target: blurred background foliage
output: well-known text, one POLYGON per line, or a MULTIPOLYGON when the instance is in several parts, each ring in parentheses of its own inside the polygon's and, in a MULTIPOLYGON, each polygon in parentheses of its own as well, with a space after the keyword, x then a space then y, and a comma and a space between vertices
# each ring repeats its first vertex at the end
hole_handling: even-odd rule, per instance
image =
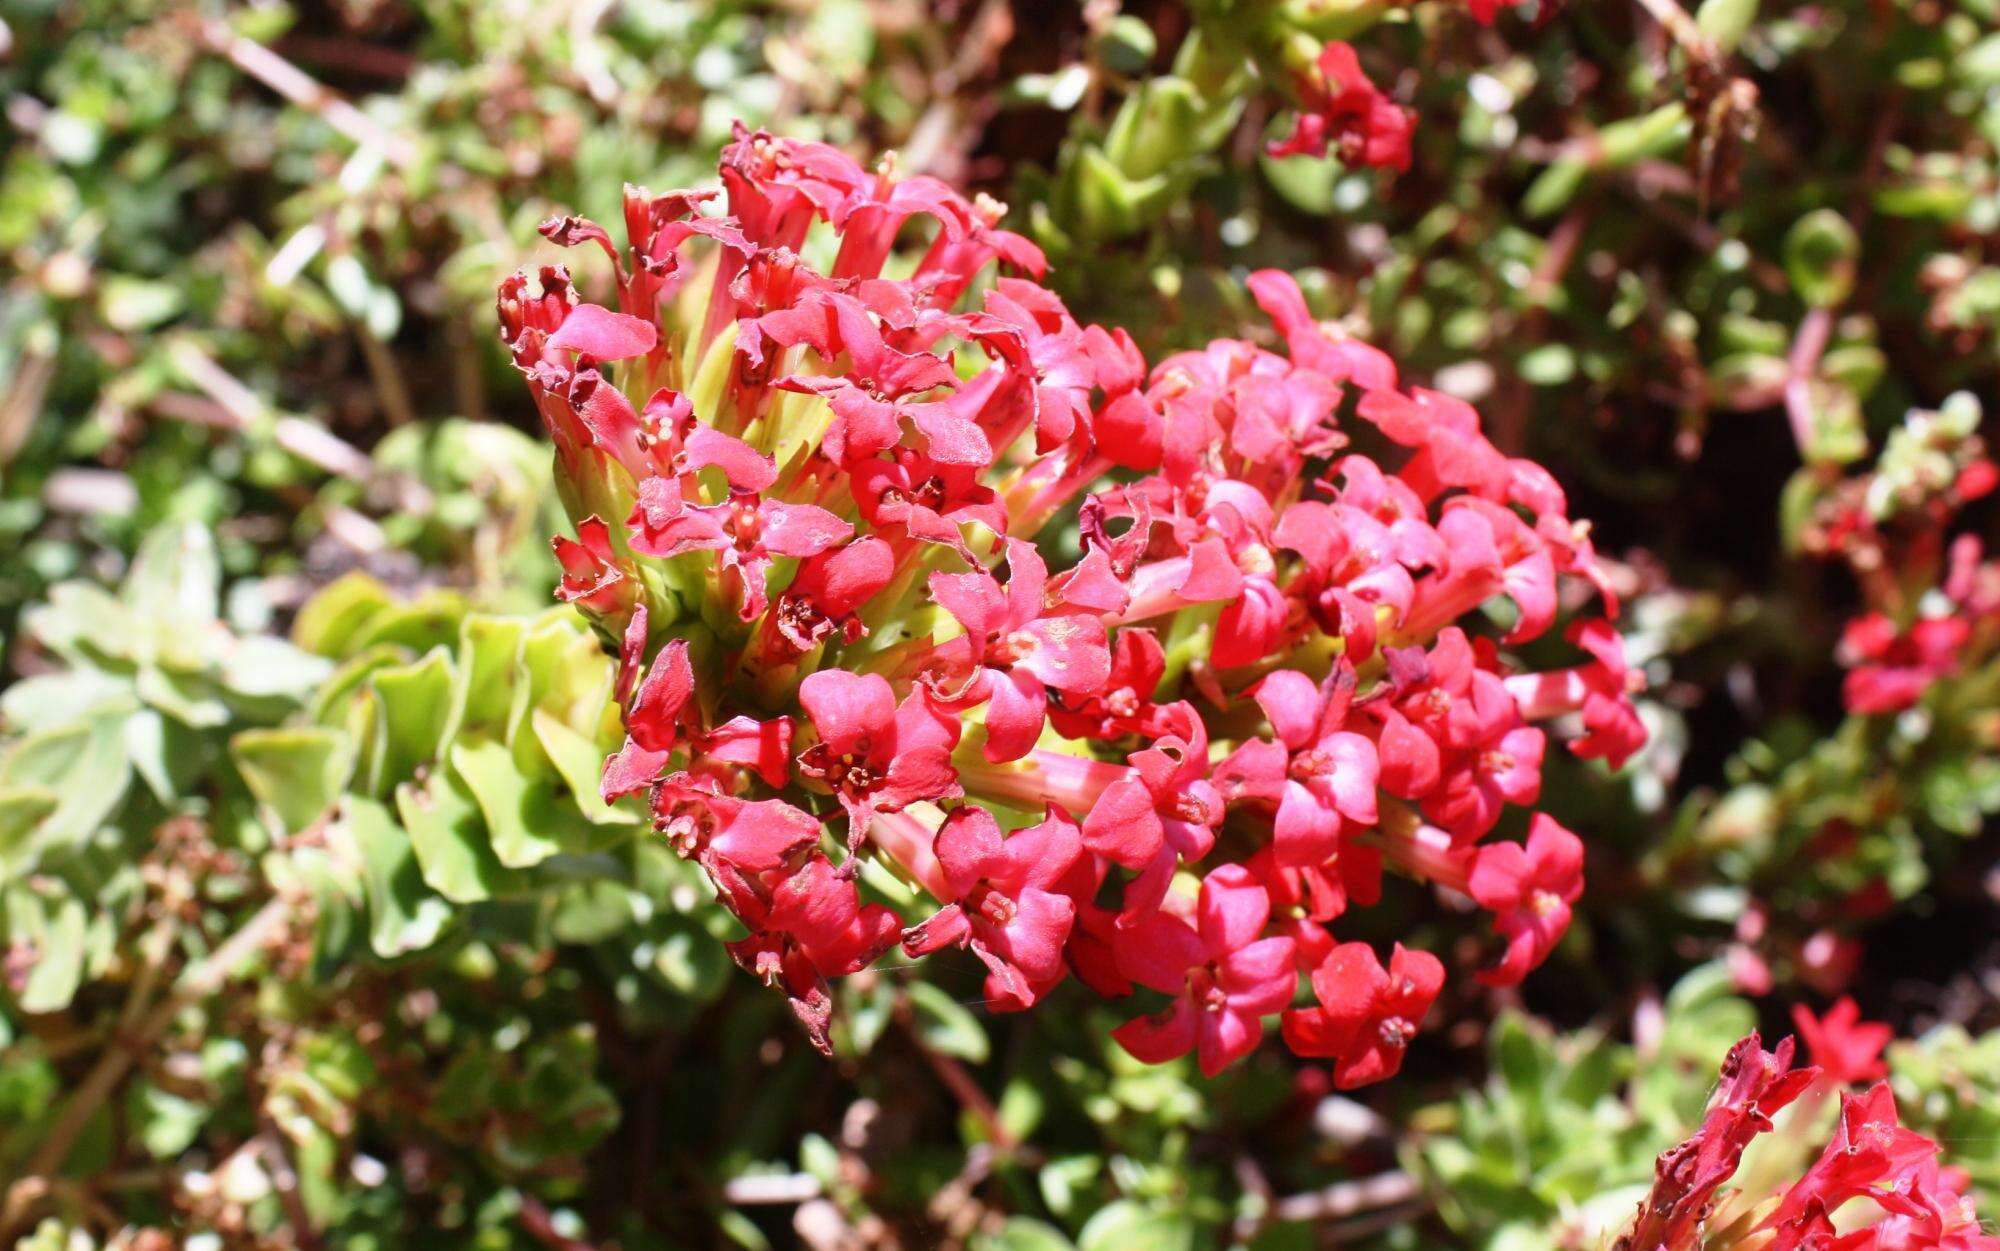
MULTIPOLYGON (((1729 1042, 1842 992, 1899 1029, 1891 1073, 1911 1122, 1946 1141, 1990 1212, 2000 1201, 2000 878, 2000 631, 1981 624, 1960 671, 1899 713, 1844 712, 1836 640, 1886 578, 1910 606, 1934 593, 1938 484, 1978 458, 2000 360, 2000 15, 1990 0, 1663 0, 1506 9, 1487 27, 1455 0, 1087 0, 711 0, 348 0, 310 5, 184 0, 0 1, 0 647, 0 1241, 30 1247, 954 1247, 1022 1251, 1324 1246, 1585 1248, 1629 1213, 1660 1150, 1682 1137, 1729 1042), (698 873, 594 795, 595 762, 616 736, 609 661, 568 611, 550 610, 548 453, 492 331, 491 293, 553 211, 616 217, 620 183, 701 183, 735 118, 897 160, 1009 201, 1080 316, 1128 326, 1152 357, 1221 334, 1264 335, 1239 280, 1261 264, 1297 270, 1320 313, 1391 351, 1410 375, 1479 403, 1497 442, 1554 467, 1627 594, 1626 647, 1646 665, 1654 746, 1620 774, 1551 760, 1549 806, 1591 844, 1590 889, 1566 947, 1519 995, 1455 988, 1399 1080, 1354 1100, 1269 1050, 1217 1080, 1125 1058, 1081 995, 1022 1019, 986 1017, 968 961, 890 962, 847 982, 838 1061, 821 1062, 716 942, 732 936, 698 873), (1352 38, 1373 78, 1419 114, 1414 167, 1401 177, 1261 151, 1283 125, 1300 40, 1352 38), (1825 531, 1852 500, 1883 538, 1873 566, 1841 568, 1825 531)), ((1382 907, 1349 936, 1385 944, 1439 909, 1382 907)), ((1433 948, 1478 939, 1445 908, 1433 948)))

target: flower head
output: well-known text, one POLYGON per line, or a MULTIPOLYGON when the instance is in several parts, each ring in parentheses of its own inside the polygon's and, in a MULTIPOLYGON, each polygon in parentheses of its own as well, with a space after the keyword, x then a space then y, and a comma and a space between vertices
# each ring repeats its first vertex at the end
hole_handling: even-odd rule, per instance
MULTIPOLYGON (((1619 760, 1643 737, 1618 636, 1593 615, 1572 623, 1570 669, 1530 670, 1514 652, 1595 592, 1616 613, 1586 536, 1548 473, 1493 446, 1469 404, 1400 382, 1395 362, 1332 320, 1315 318, 1294 279, 1262 270, 1248 284, 1283 338, 1283 352, 1228 338, 1148 364, 1124 329, 1082 324, 1041 281, 1041 253, 1001 227, 1003 207, 832 149, 740 128, 719 163, 720 190, 624 194, 624 244, 597 222, 559 216, 542 233, 610 263, 601 304, 557 265, 507 279, 498 296, 502 335, 554 442, 557 485, 577 536, 558 540, 559 591, 620 654, 614 693, 625 736, 601 776, 606 800, 649 792, 653 830, 701 868, 748 935, 731 950, 786 993, 815 1043, 824 1047, 837 984, 899 937, 913 957, 963 949, 984 965, 992 1007, 1027 1008, 1069 975, 1113 998, 1151 987, 1173 1003, 1119 1029, 1120 1042, 1147 1059, 1194 1050, 1210 1073, 1249 1051, 1308 970, 1323 995, 1286 1031, 1355 1082, 1391 1073, 1443 974, 1435 958, 1399 947, 1386 970, 1335 933, 1392 870, 1468 892, 1492 909, 1508 949, 1493 977, 1516 981, 1554 945, 1581 886, 1579 842, 1537 816, 1526 846, 1486 843, 1509 809, 1534 810, 1549 727, 1581 724, 1574 751, 1619 760), (934 899, 896 915, 857 894, 855 876, 871 856, 934 899), (1172 889, 1183 870, 1206 874, 1197 901, 1172 889)), ((1308 79, 1298 144, 1392 167, 1406 159, 1408 120, 1335 44, 1308 79)))

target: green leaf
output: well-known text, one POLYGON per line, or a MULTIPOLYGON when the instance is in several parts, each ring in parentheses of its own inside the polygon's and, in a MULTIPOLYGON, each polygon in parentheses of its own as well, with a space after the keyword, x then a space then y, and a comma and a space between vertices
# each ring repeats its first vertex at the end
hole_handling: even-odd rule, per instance
MULTIPOLYGON (((108 820, 126 798, 132 773, 118 717, 99 715, 84 723, 24 736, 0 752, 0 788, 50 792, 58 799, 55 810, 46 814, 28 837, 17 846, 6 867, 19 869, 54 850, 78 847, 108 820)), ((0 846, 5 844, 4 832, 0 832, 0 846)))
POLYGON ((1548 1039, 1537 1037, 1524 1015, 1508 1011, 1496 1021, 1489 1034, 1488 1045, 1496 1069, 1508 1087, 1525 1100, 1538 1100, 1553 1068, 1554 1058, 1548 1039))
POLYGON ((88 914, 82 900, 66 895, 57 900, 40 893, 12 892, 7 899, 7 932, 11 943, 23 944, 32 955, 32 964, 16 998, 23 1012, 37 1014, 59 1011, 68 1006, 81 981, 85 957, 88 914))
POLYGON ((350 796, 344 801, 338 826, 352 841, 362 864, 365 896, 370 914, 370 946, 379 957, 391 958, 431 946, 452 914, 450 905, 426 888, 408 837, 384 806, 371 800, 350 796))
POLYGON ((302 703, 334 670, 329 660, 305 651, 281 639, 265 636, 253 635, 236 640, 223 661, 219 680, 233 693, 252 698, 273 698, 302 703))
POLYGON ((66 726, 100 713, 128 717, 138 706, 130 681, 98 670, 86 668, 62 672, 40 674, 15 681, 0 695, 0 718, 14 732, 29 732, 66 726))
POLYGON ((356 648, 395 646, 418 654, 453 643, 468 609, 463 598, 451 591, 434 591, 411 603, 393 604, 369 617, 353 636, 351 645, 356 648))
POLYGON ((180 290, 171 283, 153 281, 116 273, 106 280, 99 296, 99 307, 107 323, 116 329, 128 333, 151 329, 176 316, 185 306, 180 290))
POLYGON ((1045 1223, 1024 1217, 1012 1217, 996 1232, 978 1236, 971 1242, 976 1251, 1073 1251, 1073 1244, 1057 1229, 1045 1223))
POLYGON ((531 717, 534 734, 584 817, 596 825, 633 825, 643 820, 643 816, 627 803, 608 805, 601 798, 599 785, 605 753, 598 744, 582 735, 546 711, 537 708, 531 717))
POLYGON ((19 871, 31 862, 37 828, 58 808, 59 800, 54 791, 43 788, 0 787, 0 868, 11 874, 19 871))
POLYGON ((359 649, 354 641, 372 618, 395 605, 390 592, 376 580, 360 572, 352 572, 329 584, 305 603, 292 625, 293 641, 309 652, 336 660, 345 659, 359 649))
POLYGON ((1148 69, 1158 51, 1158 40, 1151 26, 1144 20, 1132 14, 1120 14, 1111 21, 1097 37, 1097 51, 1105 65, 1117 73, 1129 76, 1138 75, 1148 69))
POLYGON ((451 710, 453 670, 445 648, 433 648, 419 662, 377 669, 369 679, 377 697, 379 733, 374 741, 368 788, 379 795, 414 776, 419 766, 438 761, 451 710))
POLYGON ((983 1063, 990 1055, 990 1046, 984 1030, 977 1018, 940 988, 928 982, 915 982, 908 988, 908 995, 918 1032, 928 1045, 940 1051, 974 1063, 983 1063))
POLYGON ((1551 216, 1568 206, 1581 188, 1589 172, 1589 167, 1580 160, 1562 160, 1552 164, 1537 177, 1524 194, 1520 206, 1524 215, 1531 218, 1539 218, 1551 216))
POLYGON ((1819 209, 1799 219, 1785 237, 1783 254, 1786 273, 1799 297, 1812 307, 1825 308, 1844 302, 1853 287, 1860 253, 1860 239, 1850 224, 1838 213, 1830 209, 1819 209))
POLYGON ((208 737, 149 708, 135 711, 124 721, 122 736, 126 752, 135 771, 162 805, 172 805, 179 797, 196 791, 220 755, 208 737))
POLYGON ((450 750, 451 763, 474 796, 486 821, 493 851, 503 865, 514 868, 531 867, 562 851, 588 849, 591 828, 553 776, 528 777, 521 773, 506 746, 489 740, 457 742, 450 750))
POLYGON ((68 581, 50 589, 46 603, 31 607, 23 614, 26 632, 54 652, 87 664, 92 656, 129 660, 133 627, 132 614, 122 600, 95 584, 68 581))
POLYGON ((1734 52, 1757 19, 1759 0, 1703 0, 1695 12, 1695 21, 1698 28, 1724 56, 1734 52))
MULTIPOLYGON (((507 740, 523 772, 541 772, 555 764, 529 726, 532 712, 546 709, 557 721, 579 730, 601 724, 615 680, 615 665, 601 650, 594 636, 577 627, 572 617, 546 619, 524 636, 517 661, 514 697, 507 724, 507 740)), ((595 780, 579 790, 595 790, 595 780)))
POLYGON ((1685 105, 1678 101, 1660 107, 1641 117, 1625 119, 1605 126, 1599 131, 1599 159, 1603 167, 1614 169, 1625 168, 1645 159, 1666 157, 1685 145, 1692 135, 1692 125, 1685 105))
POLYGON ((1076 1251, 1135 1251, 1138 1247, 1150 1251, 1193 1251, 1198 1230, 1185 1214, 1146 1207, 1133 1200, 1118 1200, 1095 1213, 1079 1233, 1076 1251))
POLYGON ((193 1143, 208 1118, 210 1105, 168 1092, 149 1081, 134 1088, 129 1104, 131 1118, 142 1146, 155 1160, 171 1160, 182 1154, 193 1143))
POLYGON ((408 834, 425 882, 449 901, 472 904, 492 897, 517 894, 524 888, 525 875, 502 864, 493 851, 484 818, 473 795, 455 773, 441 769, 431 774, 422 784, 407 782, 395 788, 396 807, 408 834))
POLYGON ((145 537, 122 587, 120 596, 139 621, 165 639, 167 654, 192 653, 209 638, 220 613, 221 566, 212 538, 204 527, 189 523, 156 528, 145 537))
POLYGON ((160 667, 149 661, 142 664, 134 683, 135 692, 147 703, 187 726, 196 729, 214 729, 227 724, 231 718, 230 708, 221 697, 218 689, 201 673, 160 667))
POLYGON ((294 727, 243 731, 229 742, 232 757, 251 794, 274 813, 287 831, 295 833, 313 824, 332 807, 345 788, 353 770, 353 755, 349 738, 339 730, 323 727, 294 727))
POLYGON ((505 730, 512 706, 516 660, 529 623, 515 618, 477 616, 468 618, 461 624, 452 712, 445 737, 448 743, 467 731, 482 731, 496 736, 505 730))

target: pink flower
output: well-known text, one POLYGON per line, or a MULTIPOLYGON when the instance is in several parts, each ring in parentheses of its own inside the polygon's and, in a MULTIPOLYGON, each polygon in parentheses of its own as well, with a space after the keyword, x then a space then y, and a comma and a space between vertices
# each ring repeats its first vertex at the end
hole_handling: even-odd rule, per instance
POLYGON ((653 806, 656 826, 678 852, 708 868, 713 876, 726 871, 753 874, 781 868, 793 854, 817 842, 820 832, 819 820, 781 800, 746 801, 723 795, 697 777, 684 774, 665 778, 654 791, 653 806))
MULTIPOLYGON (((858 675, 839 670, 821 670, 806 677, 798 696, 820 739, 797 758, 800 772, 829 788, 849 815, 849 850, 858 850, 874 812, 897 812, 911 803, 941 799, 961 793, 949 757, 958 737, 958 719, 940 711, 923 688, 914 689, 898 704, 889 683, 877 674, 858 675)), ((852 861, 842 869, 852 874, 852 861)))
POLYGON ((1345 914, 1351 902, 1365 906, 1380 902, 1382 863, 1381 852, 1363 843, 1350 844, 1333 864, 1301 868, 1279 865, 1272 848, 1266 845, 1246 862, 1270 896, 1273 913, 1271 929, 1293 939, 1300 970, 1307 972, 1319 965, 1337 944, 1325 924, 1345 914))
POLYGON ((1508 940, 1505 953, 1498 964, 1478 975, 1488 985, 1514 985, 1548 956, 1569 926, 1572 905, 1581 894, 1584 850, 1580 839, 1540 812, 1532 820, 1526 845, 1499 843, 1478 848, 1469 878, 1471 896, 1483 907, 1494 913, 1494 929, 1508 940))
POLYGON ((1205 724, 1184 701, 1162 712, 1163 731, 1152 746, 1129 755, 1130 772, 1109 784, 1090 808, 1082 826, 1082 838, 1089 851, 1140 873, 1127 886, 1121 924, 1129 923, 1157 906, 1166 894, 1177 864, 1197 861, 1208 853, 1225 810, 1221 795, 1209 780, 1208 743, 1205 724))
POLYGON ((1427 952, 1407 950, 1397 943, 1386 971, 1369 945, 1355 942, 1337 945, 1310 974, 1318 1006, 1288 1011, 1282 1023, 1286 1042, 1297 1054, 1335 1059, 1335 1085, 1344 1091, 1387 1078, 1399 1071, 1405 1050, 1441 989, 1444 975, 1442 964, 1427 952))
POLYGON ((1296 986, 1291 939, 1260 937, 1270 912, 1266 892, 1243 866, 1223 865, 1212 871, 1203 881, 1193 924, 1163 912, 1152 912, 1113 938, 1119 967, 1132 981, 1175 997, 1173 1004, 1157 1015, 1132 1019, 1112 1032, 1115 1039, 1137 1059, 1159 1064, 1195 1049, 1203 1074, 1212 1077, 1256 1048, 1263 1035, 1263 1019, 1290 1003, 1296 986))
POLYGON ((954 617, 966 633, 945 647, 958 669, 966 674, 961 690, 987 703, 987 759, 997 761, 1016 760, 1033 748, 1045 725, 1049 689, 1085 693, 1099 689, 1110 674, 1110 658, 1104 625, 1097 615, 1060 603, 1047 603, 1047 568, 1033 546, 1010 538, 1005 545, 1011 576, 1004 589, 989 573, 933 574, 929 583, 932 597, 954 617))
POLYGON ((952 901, 920 925, 903 932, 903 946, 915 958, 947 946, 968 946, 989 969, 985 995, 992 1006, 1012 1010, 1030 1008, 1064 973, 1063 952, 1075 917, 1076 903, 1059 888, 1081 851, 1079 831, 1068 815, 1052 807, 1041 823, 1003 837, 995 820, 983 810, 965 805, 950 812, 935 836, 935 852, 946 878, 952 901))
POLYGON ((807 558, 765 622, 772 628, 767 642, 780 653, 803 654, 832 636, 851 642, 867 632, 856 614, 858 609, 889 584, 894 571, 894 556, 887 543, 873 536, 864 535, 845 545, 807 558))
POLYGON ((1156 732, 1160 717, 1159 706, 1150 701, 1165 672, 1165 655, 1154 632, 1139 626, 1120 630, 1111 646, 1109 670, 1098 687, 1073 695, 1058 691, 1049 709, 1050 718, 1061 733, 1072 738, 1111 739, 1127 734, 1150 734, 1156 732))
POLYGON ((1237 750, 1224 770, 1236 793, 1276 802, 1273 848, 1279 863, 1293 868, 1327 864, 1339 854, 1345 826, 1369 827, 1378 821, 1377 790, 1379 763, 1374 741, 1345 728, 1353 682, 1352 671, 1338 667, 1333 675, 1318 685, 1301 673, 1282 669, 1265 677, 1252 692, 1277 736, 1276 743, 1252 739, 1237 750))
POLYGON ((555 595, 564 602, 571 603, 596 616, 614 621, 630 611, 637 600, 638 589, 621 566, 611 543, 609 529, 602 519, 591 515, 578 524, 578 540, 559 536, 551 541, 555 555, 564 572, 555 595))
MULTIPOLYGON (((753 770, 768 786, 784 786, 788 774, 792 722, 783 716, 764 721, 741 715, 713 729, 705 728, 695 696, 695 679, 686 640, 672 639, 662 648, 629 700, 625 713, 627 737, 621 750, 607 759, 600 783, 600 795, 607 803, 650 786, 683 741, 705 771, 739 765, 753 770)), ((634 669, 645 642, 646 611, 641 607, 626 638, 627 662, 634 669)))
POLYGON ((823 1054, 832 1054, 827 1031, 832 1009, 825 979, 852 973, 870 964, 897 941, 901 926, 894 913, 880 904, 863 904, 853 883, 822 856, 815 855, 777 884, 766 900, 752 896, 754 903, 738 905, 754 932, 747 938, 728 945, 738 963, 761 979, 784 990, 812 1042, 823 1054))
MULTIPOLYGON (((620 649, 612 686, 626 738, 600 778, 606 799, 650 791, 653 828, 702 869, 749 934, 738 957, 784 989, 817 1044, 826 1046, 831 979, 877 949, 887 919, 853 893, 862 855, 880 859, 940 901, 904 938, 913 954, 965 945, 985 964, 993 1007, 1026 1008, 1070 970, 1100 995, 1130 994, 1135 980, 1176 995, 1176 1009, 1120 1033, 1136 1055, 1198 1050, 1211 1071, 1256 1042, 1263 1016, 1289 1003, 1296 969, 1370 982, 1297 1018, 1348 1079, 1386 1073, 1400 1056, 1381 1039, 1422 1015, 1410 994, 1435 980, 1419 953, 1397 953, 1388 970, 1336 944, 1327 923, 1379 901, 1384 867, 1485 901, 1508 947, 1491 978, 1515 979, 1548 954, 1580 886, 1581 849, 1538 817, 1525 846, 1481 846, 1506 809, 1538 803, 1545 722, 1583 726, 1575 752, 1620 761, 1643 741, 1619 637, 1601 620, 1570 627, 1585 663, 1536 671, 1518 651, 1594 590, 1614 614, 1610 582, 1551 475, 1494 447, 1468 403, 1399 385, 1393 360, 1310 313, 1296 281, 1270 270, 1248 280, 1285 350, 1224 338, 1149 365, 1125 330, 1081 324, 1039 278, 1042 254, 1001 227, 1003 206, 847 153, 738 128, 719 165, 723 193, 625 191, 623 245, 597 222, 558 216, 542 233, 609 261, 616 307, 583 303, 561 266, 506 279, 498 295, 501 332, 554 445, 557 488, 577 537, 558 541, 563 597, 620 649), (816 850, 829 797, 845 817, 849 856, 836 867, 816 850), (1198 904, 1171 894, 1174 875, 1219 853, 1198 904), (1041 824, 1003 837, 998 808, 1048 813, 1041 824), (1496 599, 1506 632, 1460 627, 1496 599), (1052 567, 1060 540, 1073 516, 1078 558, 1052 567), (966 721, 982 724, 982 752, 958 752, 966 721), (1234 748, 1212 763, 1211 736, 1234 748)), ((1410 120, 1336 43, 1300 87, 1306 108, 1290 146, 1393 167, 1407 163, 1410 120)), ((1993 602, 1973 551, 1953 558, 1953 602, 1993 602)))
POLYGON ((863 519, 886 536, 899 536, 947 547, 966 556, 975 565, 960 528, 974 522, 995 536, 1006 533, 1007 515, 992 489, 979 482, 980 467, 941 464, 909 448, 896 448, 885 458, 866 459, 850 467, 857 509, 863 519))
POLYGON ((1852 667, 1843 684, 1843 699, 1851 713, 1877 715, 1901 711, 1914 705, 1935 681, 1958 670, 1961 652, 1971 635, 1971 623, 1965 616, 1920 619, 1901 632, 1882 613, 1863 615, 1848 623, 1839 647, 1852 667))
POLYGON ((1335 382, 1351 381, 1367 390, 1394 389, 1397 380, 1395 364, 1384 352, 1312 319, 1297 281, 1285 271, 1265 269, 1251 274, 1246 282, 1255 300, 1285 337, 1292 361, 1335 382))
POLYGON ((1602 758, 1613 768, 1618 768, 1645 743, 1647 734, 1629 695, 1644 680, 1626 663, 1623 640, 1607 620, 1586 620, 1573 623, 1565 637, 1591 655, 1591 662, 1573 668, 1518 675, 1504 680, 1508 691, 1515 697, 1523 717, 1535 721, 1580 711, 1586 732, 1570 743, 1571 752, 1583 759, 1602 758))
POLYGON ((667 560, 696 551, 718 552, 719 568, 734 577, 739 616, 748 622, 760 619, 768 606, 766 576, 775 558, 813 558, 831 550, 852 536, 853 526, 828 511, 812 505, 794 505, 759 498, 753 491, 735 491, 727 502, 715 505, 688 505, 680 495, 680 481, 654 477, 643 481, 631 521, 633 550, 667 560))

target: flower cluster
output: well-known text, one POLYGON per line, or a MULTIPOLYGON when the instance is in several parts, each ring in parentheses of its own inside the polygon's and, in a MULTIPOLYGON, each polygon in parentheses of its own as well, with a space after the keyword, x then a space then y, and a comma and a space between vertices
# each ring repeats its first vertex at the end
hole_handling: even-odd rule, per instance
POLYGON ((1361 68, 1354 47, 1338 40, 1326 42, 1310 68, 1298 75, 1295 87, 1301 105, 1289 136, 1268 146, 1271 157, 1298 155, 1325 156, 1331 147, 1343 162, 1403 172, 1409 168, 1416 116, 1377 88, 1361 68))
MULTIPOLYGON (((1856 1024, 1848 1003, 1836 1033, 1861 1038, 1860 1048, 1836 1049, 1847 1063, 1839 1074, 1793 1065, 1794 1043, 1789 1037, 1768 1053, 1754 1032, 1731 1049, 1704 1119, 1694 1135, 1658 1158, 1655 1183, 1629 1232, 1616 1244, 1618 1251, 1678 1251, 1699 1246, 1753 1246, 1765 1251, 2000 1251, 2000 1240, 1982 1230, 1961 1173, 1942 1164, 1939 1143, 1902 1125, 1890 1086, 1881 1080, 1859 1093, 1843 1089, 1830 1140, 1797 1179, 1773 1194, 1723 1193, 1752 1140, 1775 1129, 1774 1117, 1811 1089, 1880 1074, 1874 1057, 1888 1037, 1886 1027, 1856 1024)), ((1826 1030, 1817 1027, 1807 1035, 1818 1059, 1826 1030)), ((1783 1134, 1800 1127, 1795 1116, 1783 1134)))
POLYGON ((1002 206, 817 145, 740 131, 721 159, 723 193, 626 191, 624 248, 593 221, 560 217, 542 228, 556 244, 601 248, 615 275, 617 308, 583 302, 562 266, 509 278, 498 300, 504 337, 546 421, 576 539, 557 539, 566 599, 619 651, 626 744, 604 767, 604 795, 648 794, 656 829, 704 869, 749 935, 731 947, 739 962, 785 992, 818 1047, 828 1048, 831 984, 900 944, 909 956, 962 947, 984 964, 991 1008, 1027 1009, 1072 973, 1104 997, 1155 992, 1117 1039, 1147 1061, 1194 1051, 1209 1074, 1246 1055, 1281 1012, 1285 1039, 1353 1085, 1393 1074, 1445 976, 1432 954, 1334 940, 1328 924, 1378 898, 1385 866, 1465 895, 1489 912, 1502 954, 1481 976, 1512 984, 1549 954, 1582 887, 1582 843, 1535 806, 1549 722, 1579 755, 1619 764, 1643 742, 1618 636, 1600 617, 1571 623, 1574 664, 1529 672, 1513 656, 1598 592, 1613 613, 1587 534, 1544 469, 1496 450, 1466 403, 1400 381, 1386 355, 1313 318, 1291 277, 1266 271, 1249 279, 1287 351, 1225 339, 1147 366, 1127 333, 1077 322, 1039 278, 1038 249, 998 226, 1002 206), (929 916, 900 916, 857 870, 869 858, 937 902, 929 916), (1512 810, 1526 842, 1492 837, 1512 810), (1305 973, 1315 1002, 1294 1009, 1305 973))
POLYGON ((1990 655, 2000 636, 2000 564, 1987 559, 1977 534, 1950 535, 1954 523, 1969 505, 1989 495, 2000 482, 2000 469, 1988 456, 1978 432, 1982 414, 1973 397, 1959 393, 1935 411, 1914 410, 1888 440, 1877 463, 1865 473, 1842 480, 1816 502, 1799 537, 1810 552, 1846 562, 1860 586, 1866 606, 1843 630, 1838 653, 1848 669, 1842 692, 1848 711, 1862 715, 1891 714, 1910 708, 1939 680, 1961 673, 1990 655))

